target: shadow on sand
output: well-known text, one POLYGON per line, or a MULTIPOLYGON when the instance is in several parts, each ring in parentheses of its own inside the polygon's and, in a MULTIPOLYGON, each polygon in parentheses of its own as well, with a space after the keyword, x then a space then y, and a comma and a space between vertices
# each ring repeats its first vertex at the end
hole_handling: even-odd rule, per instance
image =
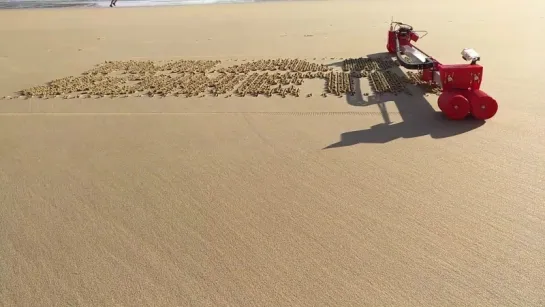
MULTIPOLYGON (((347 103, 353 106, 359 106, 363 107, 373 105, 377 105, 381 113, 384 122, 367 129, 347 132, 341 134, 340 141, 323 148, 326 149, 350 146, 362 143, 386 143, 401 138, 414 138, 428 135, 435 139, 445 138, 455 136, 475 129, 483 125, 485 121, 474 119, 470 117, 462 121, 452 121, 445 118, 441 112, 437 112, 428 102, 424 97, 425 93, 419 88, 415 86, 408 86, 412 96, 404 94, 395 95, 391 94, 364 96, 360 86, 360 82, 355 82, 354 89, 355 95, 346 95, 347 103), (402 119, 400 123, 392 123, 390 119, 385 103, 389 101, 394 102, 402 119)), ((387 53, 378 53, 366 56, 370 58, 385 57, 390 55, 387 53)), ((402 76, 404 73, 397 65, 389 70, 402 76)), ((333 66, 342 66, 342 62, 330 64, 333 66)))

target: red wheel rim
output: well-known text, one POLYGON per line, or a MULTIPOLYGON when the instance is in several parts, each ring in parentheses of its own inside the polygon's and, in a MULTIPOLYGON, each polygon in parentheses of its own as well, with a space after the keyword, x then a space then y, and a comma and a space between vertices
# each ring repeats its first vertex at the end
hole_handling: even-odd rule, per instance
POLYGON ((471 104, 471 112, 473 116, 477 119, 485 120, 493 117, 497 112, 498 108, 498 104, 493 98, 489 96, 481 97, 477 99, 472 99, 471 104))
POLYGON ((470 112, 471 107, 467 99, 463 95, 459 94, 454 94, 444 93, 445 96, 439 98, 439 107, 447 118, 454 120, 460 120, 465 118, 470 112))

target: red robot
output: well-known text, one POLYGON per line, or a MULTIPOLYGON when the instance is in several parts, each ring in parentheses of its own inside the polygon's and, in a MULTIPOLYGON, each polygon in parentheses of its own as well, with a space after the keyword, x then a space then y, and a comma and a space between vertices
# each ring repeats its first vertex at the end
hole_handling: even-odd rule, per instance
POLYGON ((461 120, 470 115, 477 119, 484 120, 492 118, 499 109, 496 100, 480 89, 483 75, 483 67, 476 62, 481 59, 476 51, 470 48, 462 50, 462 58, 470 63, 466 64, 456 64, 450 65, 442 64, 438 61, 413 45, 420 37, 417 32, 413 30, 412 26, 398 22, 392 22, 388 34, 387 50, 390 54, 395 54, 401 66, 407 69, 421 71, 422 80, 434 84, 441 88, 441 94, 438 99, 438 106, 448 119, 461 120), (404 60, 407 56, 411 61, 404 60))

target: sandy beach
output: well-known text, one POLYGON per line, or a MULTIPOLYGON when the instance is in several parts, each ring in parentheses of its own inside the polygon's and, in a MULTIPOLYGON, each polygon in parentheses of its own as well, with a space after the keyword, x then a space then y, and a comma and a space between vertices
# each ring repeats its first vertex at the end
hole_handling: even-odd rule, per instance
MULTIPOLYGON (((121 0, 115 9, 0 10, 0 98, 0 123, 0 306, 541 306, 545 305, 545 105, 541 102, 544 64, 538 60, 545 21, 545 1, 525 1, 525 6, 502 0, 490 4, 464 0, 448 3, 426 0, 295 1, 177 7, 124 8, 121 0), (430 32, 417 45, 445 63, 461 63, 460 50, 470 47, 481 53, 484 70, 483 89, 499 101, 498 115, 484 123, 447 121, 437 113, 437 95, 417 92, 373 103, 366 78, 359 79, 357 95, 321 97, 325 84, 317 76, 321 67, 334 68, 347 59, 384 54, 390 17, 430 32), (263 97, 217 95, 136 95, 130 92, 99 98, 78 94, 73 97, 17 98, 19 90, 39 91, 49 81, 80 75, 87 71, 132 60, 166 64, 170 61, 216 61, 225 68, 273 59, 298 59, 316 64, 308 77, 295 77, 285 82, 303 82, 299 92, 263 97)), ((133 77, 128 73, 107 82, 133 77)))

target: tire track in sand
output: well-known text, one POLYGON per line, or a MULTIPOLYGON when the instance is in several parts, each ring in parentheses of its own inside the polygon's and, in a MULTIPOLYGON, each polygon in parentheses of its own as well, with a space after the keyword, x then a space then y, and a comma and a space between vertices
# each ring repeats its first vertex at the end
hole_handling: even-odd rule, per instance
MULTIPOLYGON (((350 112, 346 111, 336 112, 329 111, 327 112, 313 111, 309 112, 301 111, 281 112, 271 111, 272 112, 262 111, 257 112, 249 111, 247 112, 32 112, 10 113, 0 113, 0 116, 6 116, 4 117, 12 116, 16 117, 17 116, 142 116, 165 115, 190 116, 193 115, 254 115, 277 116, 382 116, 382 112, 350 112)), ((388 112, 389 115, 400 115, 400 112, 388 112)))

